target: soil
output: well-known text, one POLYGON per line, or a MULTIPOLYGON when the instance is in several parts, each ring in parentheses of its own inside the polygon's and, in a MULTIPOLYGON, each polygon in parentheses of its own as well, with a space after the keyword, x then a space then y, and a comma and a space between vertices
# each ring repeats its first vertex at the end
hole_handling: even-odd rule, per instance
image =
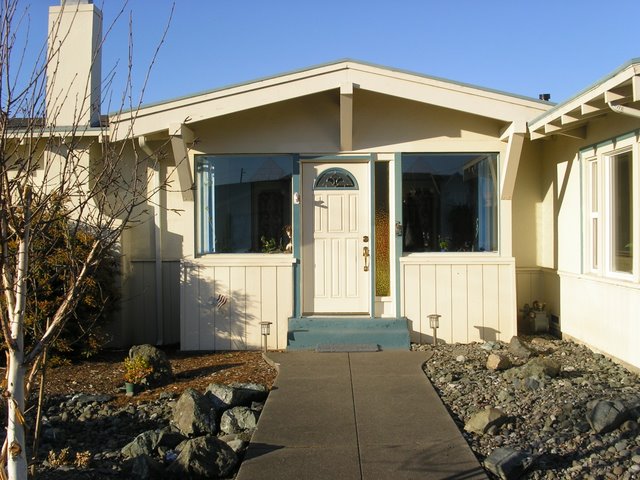
POLYGON ((47 397, 77 393, 114 395, 114 401, 119 403, 144 402, 154 400, 163 392, 182 393, 187 387, 203 392, 210 383, 230 384, 235 382, 264 384, 270 390, 276 376, 276 370, 265 361, 260 351, 196 352, 182 352, 174 349, 165 351, 171 364, 174 376, 173 382, 160 387, 146 390, 132 398, 126 396, 123 389, 124 359, 127 355, 127 351, 107 351, 89 359, 69 364, 50 367, 46 369, 45 391, 47 397))

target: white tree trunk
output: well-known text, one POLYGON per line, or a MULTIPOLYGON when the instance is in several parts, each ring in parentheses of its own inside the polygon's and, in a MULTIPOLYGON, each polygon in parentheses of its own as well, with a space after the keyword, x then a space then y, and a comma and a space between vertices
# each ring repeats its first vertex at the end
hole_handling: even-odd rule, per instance
POLYGON ((7 462, 7 471, 9 480, 27 480, 27 464, 25 447, 26 443, 24 426, 22 422, 25 403, 24 392, 24 385, 25 371, 22 361, 24 356, 22 351, 10 351, 9 358, 10 362, 8 376, 8 390, 11 396, 8 401, 7 443, 8 447, 7 462))
POLYGON ((24 419, 25 396, 24 383, 25 379, 24 354, 24 318, 26 302, 26 280, 28 269, 29 221, 28 202, 27 204, 25 230, 18 249, 18 262, 15 277, 15 305, 11 315, 11 335, 14 341, 9 350, 9 359, 7 383, 8 396, 7 449, 7 472, 9 480, 27 480, 27 472, 26 445, 24 419))

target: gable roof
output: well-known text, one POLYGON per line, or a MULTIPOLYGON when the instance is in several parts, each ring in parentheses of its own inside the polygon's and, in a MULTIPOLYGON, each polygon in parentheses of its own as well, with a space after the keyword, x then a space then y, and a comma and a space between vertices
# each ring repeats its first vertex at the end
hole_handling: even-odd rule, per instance
MULTIPOLYGON (((471 85, 351 60, 342 60, 331 63, 179 98, 143 106, 136 112, 133 133, 137 136, 150 134, 174 129, 176 125, 187 125, 212 118, 325 91, 337 90, 345 94, 350 94, 357 88, 428 104, 461 111, 506 122, 525 122, 548 109, 553 105, 548 102, 471 85)), ((113 125, 130 120, 132 111, 112 116, 110 121, 113 125)))
POLYGON ((586 125, 590 119, 610 113, 618 107, 632 107, 640 105, 640 58, 636 58, 629 61, 610 74, 599 80, 568 100, 543 113, 529 122, 529 129, 532 139, 547 137, 553 135, 563 135, 580 138, 586 138, 586 125))

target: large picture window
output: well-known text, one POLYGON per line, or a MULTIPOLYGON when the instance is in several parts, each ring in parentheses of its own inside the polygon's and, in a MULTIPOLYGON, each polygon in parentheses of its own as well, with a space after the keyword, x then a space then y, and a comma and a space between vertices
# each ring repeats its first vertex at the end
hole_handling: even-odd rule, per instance
POLYGON ((198 250, 200 254, 213 253, 269 253, 284 252, 290 249, 291 233, 291 181, 293 166, 293 157, 288 155, 233 156, 211 155, 196 156, 198 200, 198 250))
POLYGON ((406 154, 402 156, 403 248, 404 252, 434 252, 441 251, 464 252, 497 252, 497 153, 464 154, 406 154))

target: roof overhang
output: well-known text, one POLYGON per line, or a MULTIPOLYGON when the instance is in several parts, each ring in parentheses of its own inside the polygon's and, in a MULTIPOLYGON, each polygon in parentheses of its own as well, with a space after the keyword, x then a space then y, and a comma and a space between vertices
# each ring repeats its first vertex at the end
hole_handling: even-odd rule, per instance
POLYGON ((549 109, 553 105, 538 100, 451 81, 349 60, 320 66, 164 102, 145 106, 134 112, 124 112, 110 117, 112 136, 117 139, 117 130, 124 132, 129 128, 118 128, 119 124, 132 122, 131 128, 134 136, 149 135, 170 131, 171 125, 179 124, 190 125, 209 119, 300 97, 333 90, 343 96, 351 94, 353 89, 361 89, 490 118, 505 122, 525 122, 549 109))
POLYGON ((586 138, 588 124, 591 119, 609 114, 613 111, 619 113, 640 114, 640 58, 630 61, 611 74, 585 89, 577 95, 565 102, 558 105, 530 121, 529 128, 531 139, 536 139, 559 135, 577 138, 586 138))

